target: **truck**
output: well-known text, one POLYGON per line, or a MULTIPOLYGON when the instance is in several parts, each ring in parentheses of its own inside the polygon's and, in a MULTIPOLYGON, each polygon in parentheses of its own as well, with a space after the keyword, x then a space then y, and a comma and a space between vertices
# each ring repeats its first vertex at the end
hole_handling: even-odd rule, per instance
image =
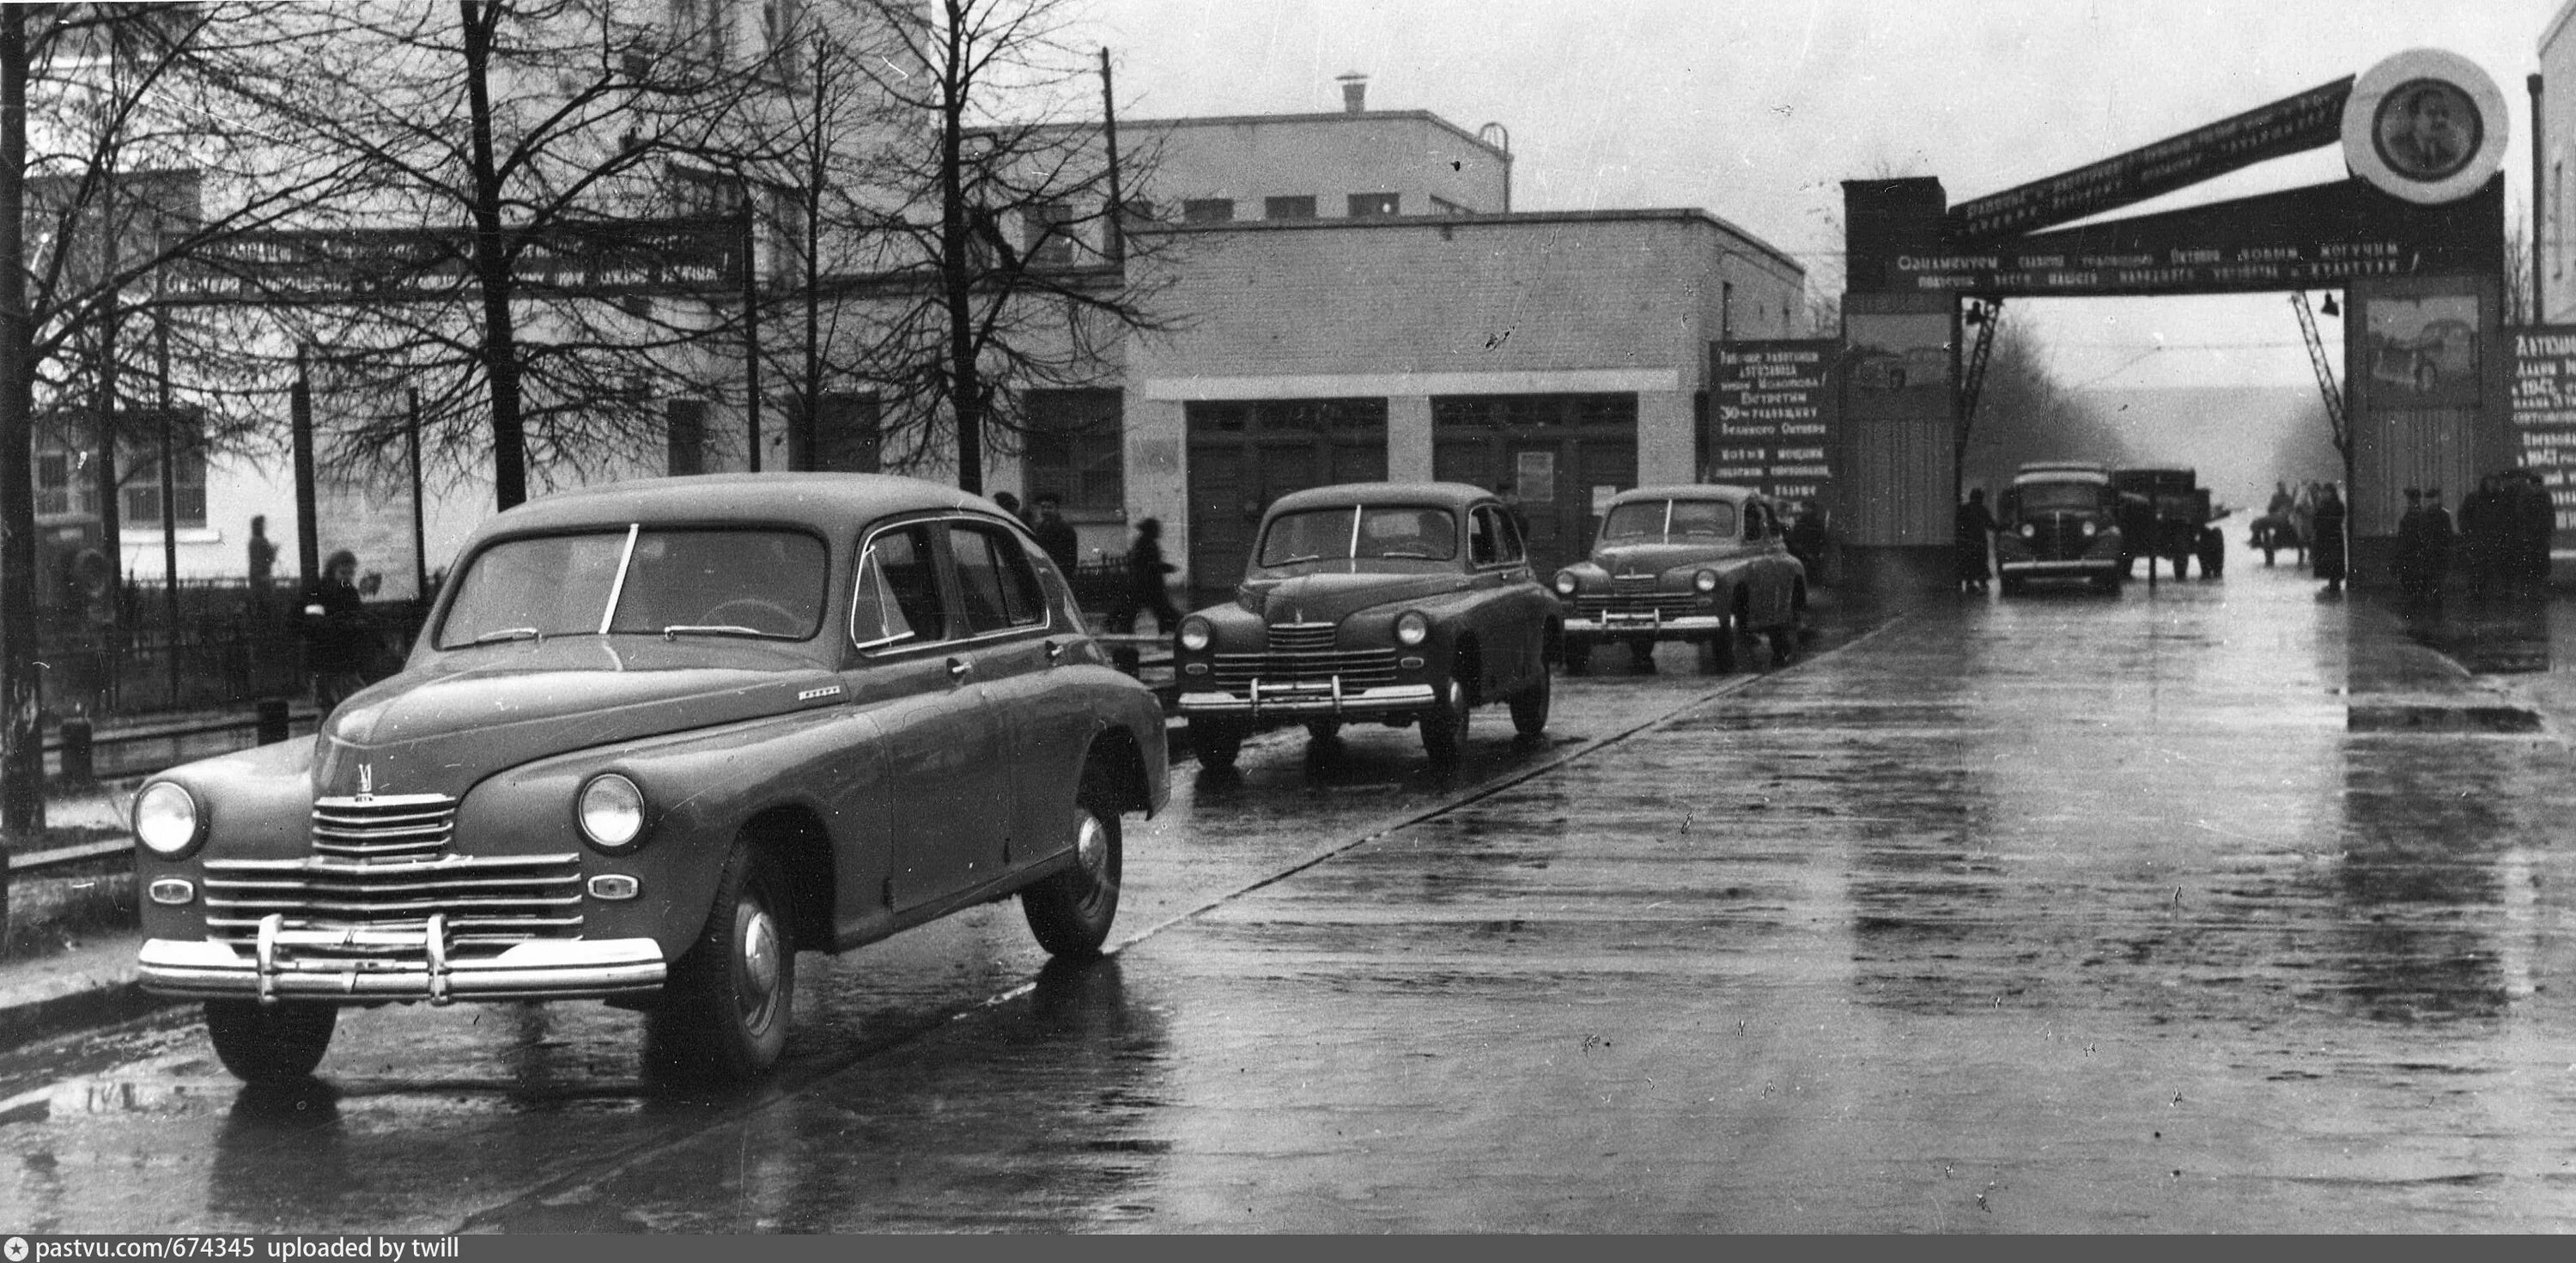
POLYGON ((2204 577, 2216 579, 2224 574, 2224 540, 2215 523, 2228 515, 2229 509, 2213 506, 2210 489, 2197 485, 2195 469, 2178 467, 2137 467, 2112 470, 2111 485, 2122 498, 2124 512, 2135 529, 2125 530, 2121 572, 2125 577, 2133 572, 2136 558, 2146 557, 2151 568, 2159 557, 2169 562, 2177 579, 2185 577, 2190 562, 2197 557, 2204 577))

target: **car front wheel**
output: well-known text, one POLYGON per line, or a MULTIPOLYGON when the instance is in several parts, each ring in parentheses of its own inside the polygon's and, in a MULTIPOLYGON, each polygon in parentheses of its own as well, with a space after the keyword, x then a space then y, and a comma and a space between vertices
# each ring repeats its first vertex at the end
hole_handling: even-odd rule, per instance
POLYGON ((1203 768, 1219 770, 1233 767, 1239 755, 1244 737, 1243 731, 1233 725, 1215 721, 1193 720, 1188 725, 1188 738, 1196 759, 1203 768))
POLYGON ((332 1005, 288 1002, 264 1005, 255 1000, 222 999, 205 1001, 204 1016, 217 1056, 228 1071, 251 1085, 273 1085, 297 1082, 310 1078, 324 1056, 334 1034, 338 1008, 332 1005))
POLYGON ((1453 678, 1443 684, 1439 702, 1432 708, 1423 712, 1420 721, 1425 752, 1434 765, 1444 767, 1455 763, 1461 751, 1469 724, 1469 710, 1463 682, 1453 678))
POLYGON ((673 1079, 694 1082, 736 1081, 757 1077, 772 1068, 783 1051, 789 1023, 795 954, 785 915, 784 887, 768 855, 748 842, 737 842, 720 877, 712 909, 697 942, 672 968, 661 1005, 654 1010, 648 1029, 648 1062, 673 1079))
POLYGON ((1552 703, 1552 675, 1542 663, 1535 681, 1510 698, 1510 711, 1516 732, 1523 738, 1534 740, 1542 736, 1548 720, 1552 703))
POLYGON ((1052 955, 1079 959, 1097 956, 1108 935, 1118 907, 1123 853, 1117 812, 1103 803, 1102 796, 1087 791, 1075 812, 1075 865, 1023 890, 1021 898, 1024 915, 1037 942, 1052 955))

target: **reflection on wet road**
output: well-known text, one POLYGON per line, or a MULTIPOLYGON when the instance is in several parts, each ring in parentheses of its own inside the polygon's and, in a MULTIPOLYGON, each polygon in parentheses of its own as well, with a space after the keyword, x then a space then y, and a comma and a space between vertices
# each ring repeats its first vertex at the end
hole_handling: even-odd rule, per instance
POLYGON ((2354 634, 2384 610, 2318 602, 2297 571, 2246 568, 2223 583, 1939 604, 1791 670, 1726 679, 1612 674, 1563 684, 1553 744, 1522 749, 1482 713, 1470 765, 1448 785, 1426 777, 1411 732, 1359 731, 1331 750, 1283 734, 1247 750, 1240 777, 1179 776, 1176 810, 1133 830, 1122 952, 1090 967, 1045 967, 1007 905, 801 971, 798 1036, 786 1074, 747 1095, 690 1098, 638 1082, 631 1017, 595 1006, 382 1012, 350 1018, 317 1087, 271 1100, 239 1090, 182 1020, 126 1029, 0 1071, 0 1218, 45 1230, 250 1226, 508 1230, 2122 1230, 2527 1231, 2576 1227, 2576 1018, 2569 981, 2569 753, 2553 729, 2439 722, 2496 701, 2402 633, 2354 634))

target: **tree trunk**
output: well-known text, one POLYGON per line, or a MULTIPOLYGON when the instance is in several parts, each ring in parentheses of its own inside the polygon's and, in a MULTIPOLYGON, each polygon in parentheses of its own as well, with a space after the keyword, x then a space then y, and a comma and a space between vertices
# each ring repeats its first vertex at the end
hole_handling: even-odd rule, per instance
POLYGON ((483 357, 491 391, 495 510, 506 510, 526 500, 525 439, 521 408, 519 370, 510 302, 511 284, 500 209, 501 189, 493 151, 493 127, 489 78, 492 42, 500 12, 479 0, 459 0, 469 100, 473 173, 474 266, 481 291, 484 320, 483 357))
POLYGON ((24 219, 28 80, 27 7, 0 6, 0 940, 5 940, 8 920, 7 856, 18 847, 32 847, 45 827, 39 678, 36 673, 34 505, 32 481, 32 331, 26 302, 24 219))
POLYGON ((957 480, 959 488, 975 495, 982 492, 983 393, 973 332, 973 269, 971 229, 964 191, 963 114, 968 104, 968 55, 956 4, 951 0, 945 36, 949 42, 942 102, 941 168, 942 202, 941 273, 948 329, 949 395, 957 432, 957 480))

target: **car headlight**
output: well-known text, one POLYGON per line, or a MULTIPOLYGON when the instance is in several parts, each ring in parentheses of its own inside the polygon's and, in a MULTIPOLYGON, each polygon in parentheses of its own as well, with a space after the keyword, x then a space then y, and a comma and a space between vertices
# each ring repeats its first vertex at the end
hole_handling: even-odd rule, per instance
POLYGON ((187 853, 201 840, 203 817, 192 795, 180 785, 166 780, 149 785, 137 795, 132 809, 133 825, 137 839, 154 854, 165 859, 175 859, 187 853))
POLYGON ((632 780, 619 773, 606 773, 593 778, 583 786, 577 798, 577 821, 585 839, 602 852, 616 853, 632 847, 640 840, 644 827, 644 799, 641 790, 632 780))
POLYGON ((1559 595, 1570 597, 1576 594, 1578 587, 1576 578, 1570 570, 1558 572, 1554 578, 1554 589, 1559 595))
POLYGON ((1715 591, 1718 585, 1718 576, 1714 571, 1702 570, 1695 574, 1693 580, 1693 588, 1700 593, 1710 593, 1715 591))
POLYGON ((2019 534, 2026 539, 2035 539, 2037 532, 2037 528, 2035 523, 2024 522, 2019 528, 2019 534))
POLYGON ((1204 618, 1193 616, 1183 620, 1178 633, 1178 643, 1184 649, 1192 651, 1203 651, 1212 643, 1213 632, 1212 625, 1204 618))
POLYGON ((2081 524, 2081 533, 2083 537, 2088 539, 2095 536, 2098 528, 2094 522, 2087 520, 2081 524))
POLYGON ((1428 617, 1418 611, 1407 611, 1398 617, 1394 625, 1394 632, 1398 641, 1405 646, 1418 646, 1428 638, 1430 627, 1428 617))

